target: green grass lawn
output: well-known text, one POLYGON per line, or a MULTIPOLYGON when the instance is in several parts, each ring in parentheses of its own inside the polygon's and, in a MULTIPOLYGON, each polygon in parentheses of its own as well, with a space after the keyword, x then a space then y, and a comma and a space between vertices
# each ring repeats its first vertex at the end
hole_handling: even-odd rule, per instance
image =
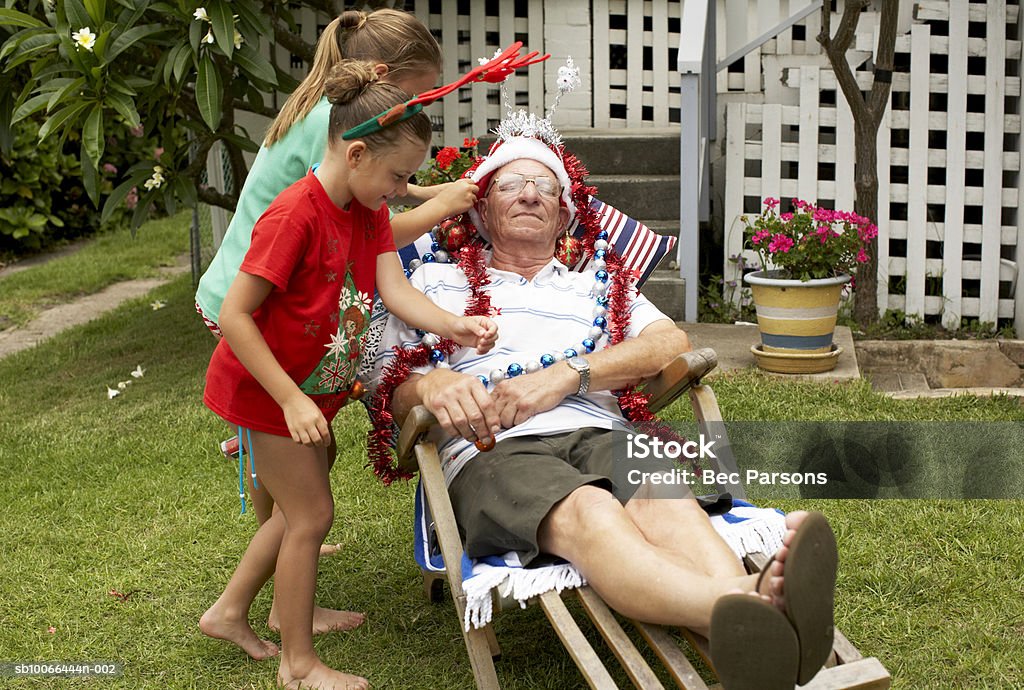
POLYGON ((88 294, 96 293, 114 282, 156 276, 160 267, 173 265, 176 259, 189 251, 189 213, 183 212, 172 217, 149 222, 140 227, 134 237, 127 228, 103 232, 87 242, 83 248, 70 255, 0 278, 0 329, 25 325, 43 309, 88 294))
MULTIPOLYGON (((0 661, 118 660, 126 664, 123 678, 93 682, 99 688, 273 688, 276 662, 251 662, 234 646, 202 637, 195 622, 224 586, 255 528, 253 514, 239 515, 236 468, 215 450, 228 429, 200 403, 204 371, 214 342, 194 313, 191 283, 186 275, 144 298, 127 304, 109 315, 0 362, 0 499, 4 528, 0 537, 0 661), (146 374, 115 399, 107 399, 106 388, 126 379, 138 364, 146 374), (149 301, 166 299, 166 309, 151 311, 149 301)), ((1024 521, 1019 501, 849 501, 786 502, 783 508, 816 507, 831 518, 841 547, 837 624, 866 656, 878 656, 893 675, 896 688, 1019 688, 1024 674, 1024 521)), ((343 451, 332 475, 338 516, 329 540, 344 543, 343 553, 320 564, 319 603, 368 612, 368 622, 356 631, 317 638, 317 649, 327 664, 369 677, 375 688, 466 688, 473 683, 452 606, 425 603, 410 548, 412 486, 405 484, 384 488, 364 467, 366 420, 362 408, 352 407, 335 424, 343 451)), ((822 385, 780 382, 751 372, 721 378, 714 382, 726 419, 791 419, 806 413, 820 419, 1024 420, 1021 406, 1014 400, 969 398, 899 403, 872 393, 865 383, 822 385)), ((497 670, 507 688, 569 688, 582 686, 578 673, 537 609, 499 617, 495 628, 504 653, 497 670)), ((3 679, 3 687, 80 687, 79 680, 3 679)), ((257 631, 263 633, 271 597, 264 591, 252 610, 257 631)), ((678 404, 669 414, 684 417, 678 404)))

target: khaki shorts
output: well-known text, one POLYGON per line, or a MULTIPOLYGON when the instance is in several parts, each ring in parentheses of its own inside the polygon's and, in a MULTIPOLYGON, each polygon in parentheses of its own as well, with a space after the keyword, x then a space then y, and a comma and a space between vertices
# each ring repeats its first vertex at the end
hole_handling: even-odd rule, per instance
POLYGON ((596 485, 609 491, 624 505, 638 487, 630 485, 615 486, 612 480, 616 448, 620 454, 624 446, 623 433, 596 428, 585 428, 555 435, 515 437, 499 442, 493 450, 475 455, 459 472, 449 486, 449 493, 467 554, 474 558, 516 551, 525 566, 539 554, 537 534, 539 525, 555 505, 582 485, 596 485))

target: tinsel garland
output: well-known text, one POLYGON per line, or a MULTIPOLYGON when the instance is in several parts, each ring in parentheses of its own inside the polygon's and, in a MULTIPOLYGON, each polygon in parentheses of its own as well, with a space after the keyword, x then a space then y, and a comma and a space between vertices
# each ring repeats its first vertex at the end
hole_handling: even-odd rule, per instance
MULTIPOLYGON (((432 349, 440 350, 448 357, 461 346, 447 338, 442 340, 434 349, 421 344, 411 350, 394 347, 395 357, 384 370, 369 410, 373 426, 368 436, 368 451, 373 471, 386 486, 398 479, 409 479, 413 475, 397 466, 391 452, 396 427, 391 409, 394 392, 410 375, 413 369, 428 365, 432 349)), ((629 331, 632 294, 638 275, 635 271, 623 269, 623 260, 609 247, 605 254, 606 269, 610 277, 607 308, 610 346, 624 341, 629 331)), ((589 203, 597 188, 584 183, 588 171, 580 159, 562 150, 562 159, 572 184, 571 196, 576 207, 579 224, 584 230, 581 241, 591 254, 600 229, 599 218, 589 203)), ((489 294, 482 289, 489 283, 482 247, 474 242, 460 250, 458 264, 466 276, 470 290, 465 316, 493 315, 489 294)), ((648 406, 650 396, 633 387, 616 393, 619 406, 625 418, 646 433, 682 440, 652 414, 648 406)), ((482 159, 478 159, 465 175, 475 169, 482 159)))
MULTIPOLYGON (((432 349, 438 349, 448 357, 462 346, 452 340, 444 338, 433 348, 421 344, 413 348, 406 349, 394 346, 395 357, 383 371, 374 397, 370 405, 370 416, 374 427, 368 434, 368 447, 369 463, 377 477, 387 486, 397 479, 407 480, 413 475, 399 467, 392 456, 391 448, 394 442, 395 423, 391 409, 394 392, 410 375, 413 369, 425 366, 429 363, 432 349)), ((459 264, 466 276, 470 289, 470 297, 467 302, 465 316, 487 315, 491 313, 490 296, 481 289, 489 282, 480 245, 474 242, 459 250, 459 264)))

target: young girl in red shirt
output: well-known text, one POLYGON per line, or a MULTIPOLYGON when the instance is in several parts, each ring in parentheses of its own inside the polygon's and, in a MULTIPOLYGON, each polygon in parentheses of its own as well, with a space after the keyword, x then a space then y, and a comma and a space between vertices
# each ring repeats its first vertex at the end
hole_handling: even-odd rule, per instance
POLYGON ((223 594, 199 621, 204 634, 234 642, 256 659, 277 655, 277 646, 257 636, 248 623, 249 606, 273 574, 283 647, 277 682, 284 687, 367 688, 367 680, 332 670, 320 661, 312 645, 314 595, 320 544, 333 524, 333 500, 328 476, 332 418, 349 397, 361 355, 361 337, 368 325, 375 285, 389 311, 405 322, 486 353, 496 340, 496 325, 485 317, 460 317, 442 310, 408 284, 396 253, 386 202, 406 193, 406 182, 427 155, 431 132, 429 119, 421 112, 363 137, 343 139, 345 132, 409 98, 402 90, 379 80, 372 63, 344 59, 333 70, 325 90, 332 103, 327 148, 321 165, 280 194, 255 224, 251 246, 219 312, 223 336, 209 364, 204 403, 239 430, 256 479, 274 498, 279 509, 257 531, 223 594))

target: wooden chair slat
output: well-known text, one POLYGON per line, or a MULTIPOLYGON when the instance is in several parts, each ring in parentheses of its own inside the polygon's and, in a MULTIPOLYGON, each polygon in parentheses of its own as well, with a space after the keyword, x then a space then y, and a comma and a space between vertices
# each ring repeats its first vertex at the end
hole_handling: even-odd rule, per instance
POLYGON ((587 586, 575 590, 585 609, 605 640, 636 687, 648 690, 663 690, 664 687, 625 632, 608 607, 600 597, 587 586))
POLYGON ((605 667, 569 612, 559 594, 549 591, 539 596, 541 607, 572 658, 588 683, 595 690, 616 689, 617 686, 605 667))
POLYGON ((633 621, 634 624, 662 662, 679 688, 686 690, 708 690, 707 686, 680 648, 678 643, 668 632, 664 627, 640 622, 633 621))
POLYGON ((461 566, 463 549, 445 483, 436 446, 432 443, 421 443, 415 446, 415 452, 426 496, 432 508, 435 530, 447 570, 449 586, 458 617, 458 623, 463 635, 475 680, 479 689, 497 690, 499 686, 486 629, 465 629, 463 625, 466 598, 462 588, 461 566))
POLYGON ((801 686, 801 690, 889 690, 891 683, 891 676, 878 659, 874 657, 868 657, 852 662, 839 665, 820 671, 807 685, 801 686))

